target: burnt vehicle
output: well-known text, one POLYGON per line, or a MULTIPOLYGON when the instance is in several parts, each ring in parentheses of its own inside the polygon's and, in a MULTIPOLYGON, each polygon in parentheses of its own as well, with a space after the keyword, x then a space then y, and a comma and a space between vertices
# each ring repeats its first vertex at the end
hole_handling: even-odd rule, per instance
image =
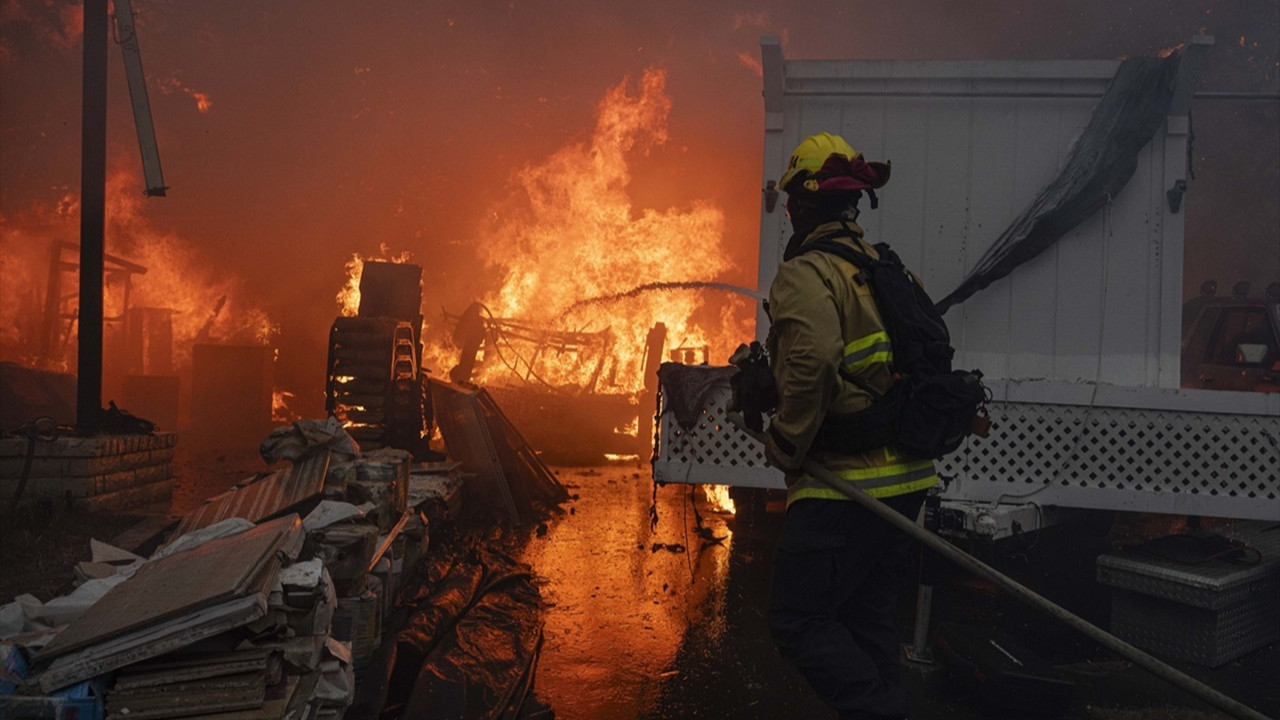
POLYGON ((1247 283, 1237 283, 1230 297, 1216 297, 1216 284, 1211 281, 1202 286, 1202 295, 1187 302, 1183 310, 1183 340, 1181 354, 1181 387, 1254 392, 1280 392, 1280 283, 1271 283, 1262 297, 1252 297, 1247 283))

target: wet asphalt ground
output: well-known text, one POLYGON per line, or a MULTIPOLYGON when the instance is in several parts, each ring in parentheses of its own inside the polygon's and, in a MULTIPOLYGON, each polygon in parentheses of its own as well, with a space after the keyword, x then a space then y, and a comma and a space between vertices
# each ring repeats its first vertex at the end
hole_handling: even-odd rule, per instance
MULTIPOLYGON (((834 718, 774 648, 769 638, 764 615, 773 543, 783 521, 780 502, 753 520, 715 512, 698 488, 672 485, 654 489, 646 464, 630 464, 556 472, 575 497, 540 535, 531 538, 522 555, 543 580, 541 590, 547 605, 544 644, 534 688, 539 700, 551 706, 559 720, 834 718)), ((926 559, 911 572, 933 578, 933 628, 946 621, 1001 630, 1032 649, 1075 684, 1068 697, 1011 708, 942 664, 906 663, 904 681, 913 698, 913 720, 995 720, 1036 717, 1070 720, 1212 720, 1229 717, 1101 648, 1088 639, 938 561, 926 559)), ((1109 515, 1077 529, 971 548, 980 558, 1100 627, 1108 627, 1109 589, 1094 582, 1094 557, 1104 551, 1109 515)), ((1280 645, 1275 644, 1215 669, 1175 662, 1176 667, 1270 717, 1280 717, 1280 645)), ((915 591, 908 587, 899 613, 904 643, 910 643, 915 591)))

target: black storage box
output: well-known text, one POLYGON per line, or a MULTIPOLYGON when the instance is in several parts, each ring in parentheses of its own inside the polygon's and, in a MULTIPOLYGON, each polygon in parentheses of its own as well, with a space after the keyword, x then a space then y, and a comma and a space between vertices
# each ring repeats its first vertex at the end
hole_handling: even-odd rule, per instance
POLYGON ((937 630, 934 643, 935 657, 949 668, 958 684, 973 691, 979 699, 991 705, 1041 716, 1061 714, 1070 703, 1075 685, 1070 679, 1016 640, 996 630, 971 627, 950 623, 942 623, 937 630))

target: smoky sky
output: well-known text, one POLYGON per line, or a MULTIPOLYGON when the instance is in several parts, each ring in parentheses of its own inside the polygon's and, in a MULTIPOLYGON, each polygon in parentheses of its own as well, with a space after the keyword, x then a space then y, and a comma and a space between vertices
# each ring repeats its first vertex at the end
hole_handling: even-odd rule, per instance
MULTIPOLYGON (((665 71, 671 104, 667 142, 633 158, 631 196, 636 210, 678 208, 700 200, 722 208, 735 268, 724 277, 688 279, 754 286, 763 116, 758 60, 761 35, 779 35, 787 58, 1001 59, 1114 58, 1151 54, 1207 33, 1216 37, 1200 90, 1275 94, 1279 90, 1280 4, 1273 0, 1031 2, 1027 1, 771 2, 443 2, 299 0, 134 0, 139 40, 169 197, 147 201, 145 211, 156 228, 194 243, 209 263, 241 278, 281 328, 280 369, 300 384, 321 381, 324 345, 345 258, 387 245, 424 265, 425 308, 456 311, 494 285, 474 251, 477 229, 519 169, 591 135, 596 105, 607 90, 654 67, 665 71)), ((80 112, 79 5, 61 0, 0 0, 0 219, 17 224, 29 210, 78 191, 80 112)), ((1186 284, 1193 286, 1209 274, 1263 283, 1280 279, 1280 118, 1275 100, 1195 104, 1196 176, 1206 188, 1189 196, 1186 284)), ((129 170, 143 182, 120 52, 110 47, 108 171, 129 170)))

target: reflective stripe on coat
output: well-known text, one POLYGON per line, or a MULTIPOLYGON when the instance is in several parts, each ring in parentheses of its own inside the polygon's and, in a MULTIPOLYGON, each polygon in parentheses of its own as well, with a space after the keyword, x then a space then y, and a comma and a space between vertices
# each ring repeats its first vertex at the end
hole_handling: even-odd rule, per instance
MULTIPOLYGON (((787 472, 788 503, 801 498, 848 499, 800 469, 806 456, 874 497, 889 497, 932 487, 938 482, 932 462, 903 456, 886 447, 851 456, 811 448, 815 437, 828 413, 850 413, 866 408, 872 401, 868 392, 840 375, 852 376, 871 389, 883 393, 892 385, 892 347, 868 285, 853 280, 857 269, 850 263, 828 252, 808 252, 781 263, 770 290, 770 314, 772 322, 767 342, 780 402, 766 437, 766 454, 771 464, 787 472)), ((848 227, 859 238, 836 237, 875 258, 875 249, 861 241, 862 229, 849 222, 848 227)), ((804 242, 842 230, 839 223, 828 223, 815 229, 804 242)))

